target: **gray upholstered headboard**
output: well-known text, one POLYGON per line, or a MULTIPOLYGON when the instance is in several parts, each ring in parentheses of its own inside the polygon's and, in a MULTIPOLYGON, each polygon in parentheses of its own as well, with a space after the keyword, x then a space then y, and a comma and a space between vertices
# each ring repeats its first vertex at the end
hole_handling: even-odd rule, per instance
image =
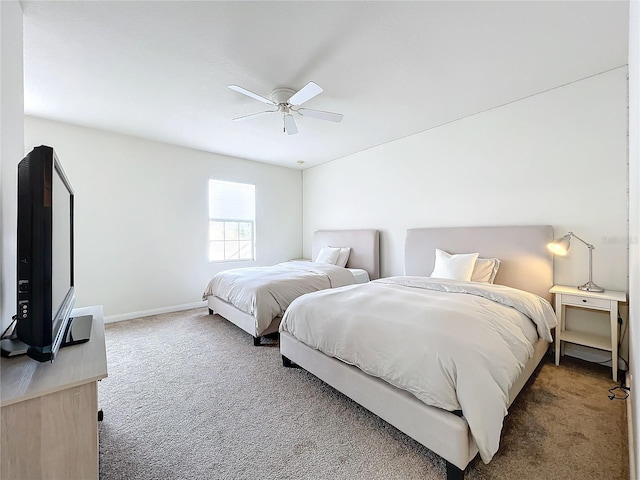
POLYGON ((430 276, 435 262, 435 249, 439 248, 453 254, 478 252, 482 258, 497 258, 502 262, 494 283, 509 286, 534 293, 548 300, 552 299, 549 290, 553 284, 553 257, 545 246, 553 240, 553 228, 549 226, 503 226, 497 227, 420 228, 407 230, 405 241, 405 275, 430 276))
POLYGON ((312 259, 316 258, 320 250, 324 246, 341 247, 350 247, 351 251, 349 257, 346 268, 359 268, 367 271, 371 280, 377 279, 380 275, 379 244, 379 231, 372 229, 361 229, 359 230, 319 230, 314 233, 312 245, 312 259))

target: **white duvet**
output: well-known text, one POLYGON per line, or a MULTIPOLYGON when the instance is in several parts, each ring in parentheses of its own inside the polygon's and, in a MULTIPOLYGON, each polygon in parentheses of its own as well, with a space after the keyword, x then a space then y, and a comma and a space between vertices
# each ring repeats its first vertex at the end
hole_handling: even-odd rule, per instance
POLYGON ((504 286, 421 277, 390 277, 365 284, 318 292, 301 297, 292 302, 284 316, 279 330, 289 333, 307 345, 339 359, 411 393, 426 403, 449 411, 462 410, 483 461, 487 464, 497 451, 504 417, 507 413, 508 391, 534 353, 533 342, 538 336, 548 342, 552 341, 550 329, 556 326, 556 318, 549 302, 533 294, 504 286))
POLYGON ((353 284, 355 282, 353 274, 347 269, 333 265, 304 261, 289 261, 270 266, 233 269, 221 272, 213 276, 203 294, 203 300, 210 296, 215 296, 233 305, 240 310, 256 318, 256 331, 259 336, 271 323, 273 319, 282 314, 294 299, 306 293, 353 284))

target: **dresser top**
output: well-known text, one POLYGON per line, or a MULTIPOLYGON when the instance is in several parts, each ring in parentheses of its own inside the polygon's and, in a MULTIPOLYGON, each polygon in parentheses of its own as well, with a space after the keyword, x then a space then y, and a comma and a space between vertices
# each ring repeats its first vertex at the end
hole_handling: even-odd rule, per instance
POLYGON ((0 359, 0 406, 5 406, 99 380, 107 376, 107 364, 102 305, 73 309, 72 316, 93 315, 92 328, 89 342, 68 346, 60 349, 53 362, 38 362, 24 355, 0 359))

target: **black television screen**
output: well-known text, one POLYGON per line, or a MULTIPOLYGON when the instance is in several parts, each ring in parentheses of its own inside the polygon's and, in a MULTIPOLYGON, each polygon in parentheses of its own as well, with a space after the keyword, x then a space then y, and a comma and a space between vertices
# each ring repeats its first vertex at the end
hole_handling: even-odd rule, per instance
POLYGON ((35 148, 18 164, 17 231, 17 309, 16 338, 27 346, 26 353, 32 358, 39 361, 53 360, 65 337, 75 299, 73 253, 74 223, 74 192, 52 147, 40 146, 35 148))

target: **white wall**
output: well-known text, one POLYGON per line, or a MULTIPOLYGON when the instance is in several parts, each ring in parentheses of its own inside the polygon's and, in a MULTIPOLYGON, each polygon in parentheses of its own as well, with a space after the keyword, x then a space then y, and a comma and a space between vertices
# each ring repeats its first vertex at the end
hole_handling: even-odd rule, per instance
MULTIPOLYGON (((310 252, 310 232, 323 227, 341 228, 367 227, 382 229, 382 271, 384 275, 403 274, 403 244, 405 228, 438 226, 551 224, 559 236, 571 230, 594 245, 594 281, 607 288, 627 290, 627 251, 625 241, 627 235, 626 68, 620 69, 575 83, 322 165, 305 170, 303 174, 305 254, 310 252)), ((578 242, 572 242, 571 255, 556 261, 555 282, 563 284, 578 284, 588 278, 588 250, 578 242)))
MULTIPOLYGON (((620 68, 469 117, 304 171, 303 182, 304 254, 309 256, 311 232, 320 228, 377 228, 381 230, 381 266, 383 276, 403 274, 403 250, 405 230, 412 227, 447 226, 551 224, 558 236, 571 230, 595 246, 593 265, 595 282, 608 289, 627 290, 628 257, 627 252, 627 68, 620 68)), ((588 249, 574 240, 568 257, 555 259, 555 280, 556 284, 577 285, 588 280, 588 249)), ((588 330, 607 334, 609 317, 602 322, 596 320, 584 322, 588 330)), ((568 312, 568 324, 574 322, 575 312, 568 312)))
POLYGON ((172 310, 198 303, 211 276, 220 270, 244 266, 263 265, 300 257, 302 245, 301 171, 193 150, 117 134, 26 116, 25 121, 25 143, 27 150, 41 144, 53 146, 75 191, 75 243, 77 306, 104 304, 106 318, 113 320, 172 310), (256 185, 256 262, 208 263, 208 181, 210 177, 256 185))
POLYGON ((630 463, 631 479, 637 478, 637 462, 640 456, 640 376, 636 373, 640 360, 640 4, 637 0, 630 3, 629 44, 629 199, 629 234, 630 238, 629 253, 629 268, 630 364, 631 408, 629 412, 631 429, 630 441, 630 463))
POLYGON ((5 330, 15 313, 16 283, 16 193, 17 163, 23 158, 24 136, 23 53, 23 16, 20 4, 16 1, 0 1, 0 113, 0 182, 1 186, 0 203, 0 218, 1 230, 0 239, 1 263, 0 290, 0 332, 5 330))

